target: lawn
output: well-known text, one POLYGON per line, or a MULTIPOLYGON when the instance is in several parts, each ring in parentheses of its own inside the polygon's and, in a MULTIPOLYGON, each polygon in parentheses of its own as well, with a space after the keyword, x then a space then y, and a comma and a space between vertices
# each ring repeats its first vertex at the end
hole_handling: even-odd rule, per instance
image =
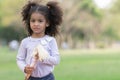
MULTIPOLYGON (((108 49, 106 50, 60 50, 61 56, 61 60, 60 64, 55 67, 55 71, 54 72, 56 79, 57 80, 120 80, 120 50, 114 50, 108 49)), ((23 74, 19 69, 16 64, 16 56, 17 52, 15 51, 11 51, 6 47, 0 47, 0 64, 1 62, 0 69, 0 80, 22 80, 24 79, 24 75, 23 74)))

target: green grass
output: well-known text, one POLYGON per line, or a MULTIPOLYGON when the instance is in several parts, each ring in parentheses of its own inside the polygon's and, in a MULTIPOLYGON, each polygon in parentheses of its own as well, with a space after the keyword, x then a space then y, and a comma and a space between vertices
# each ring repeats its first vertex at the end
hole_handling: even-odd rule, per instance
POLYGON ((0 79, 3 80, 23 80, 23 74, 18 68, 16 64, 16 53, 18 53, 14 51, 14 52, 9 50, 7 47, 2 48, 1 46, 0 49, 0 79))
MULTIPOLYGON (((61 56, 61 60, 60 64, 55 67, 55 71, 54 72, 56 79, 57 80, 120 80, 120 50, 113 50, 109 49, 107 50, 60 50, 61 56)), ((16 56, 17 52, 10 51, 7 47, 0 47, 0 80, 22 80, 24 79, 24 75, 23 74, 19 69, 16 64, 16 56)))

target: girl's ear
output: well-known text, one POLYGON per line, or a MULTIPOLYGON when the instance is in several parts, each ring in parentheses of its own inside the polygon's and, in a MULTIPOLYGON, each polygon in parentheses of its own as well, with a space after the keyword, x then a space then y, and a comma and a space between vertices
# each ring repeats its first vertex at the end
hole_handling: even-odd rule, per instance
POLYGON ((46 26, 47 27, 50 25, 47 23, 46 26))

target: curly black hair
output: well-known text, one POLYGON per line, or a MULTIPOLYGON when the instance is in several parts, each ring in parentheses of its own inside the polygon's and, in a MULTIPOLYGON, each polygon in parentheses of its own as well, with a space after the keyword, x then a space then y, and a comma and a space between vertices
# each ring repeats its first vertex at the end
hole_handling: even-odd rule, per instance
POLYGON ((28 35, 30 36, 34 33, 33 32, 30 27, 30 18, 32 14, 33 13, 37 11, 38 12, 42 14, 43 16, 44 14, 44 16, 49 23, 49 25, 50 26, 46 27, 45 34, 48 35, 53 36, 57 36, 55 35, 59 33, 59 25, 61 25, 62 21, 62 19, 63 13, 61 8, 58 4, 57 2, 53 1, 49 1, 46 5, 42 5, 38 3, 34 2, 30 2, 30 0, 23 8, 21 13, 22 15, 22 21, 25 23, 27 31, 28 31, 28 35))

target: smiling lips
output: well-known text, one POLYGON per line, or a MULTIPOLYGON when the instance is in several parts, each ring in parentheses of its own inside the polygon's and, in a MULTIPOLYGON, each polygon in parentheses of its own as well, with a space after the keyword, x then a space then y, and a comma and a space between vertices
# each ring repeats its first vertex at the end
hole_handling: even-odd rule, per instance
POLYGON ((35 30, 41 29, 39 28, 32 28, 35 30))
POLYGON ((41 28, 36 27, 32 29, 36 30, 39 30, 41 28))
POLYGON ((40 29, 41 28, 33 28, 33 31, 37 32, 36 31, 38 32, 40 29))

